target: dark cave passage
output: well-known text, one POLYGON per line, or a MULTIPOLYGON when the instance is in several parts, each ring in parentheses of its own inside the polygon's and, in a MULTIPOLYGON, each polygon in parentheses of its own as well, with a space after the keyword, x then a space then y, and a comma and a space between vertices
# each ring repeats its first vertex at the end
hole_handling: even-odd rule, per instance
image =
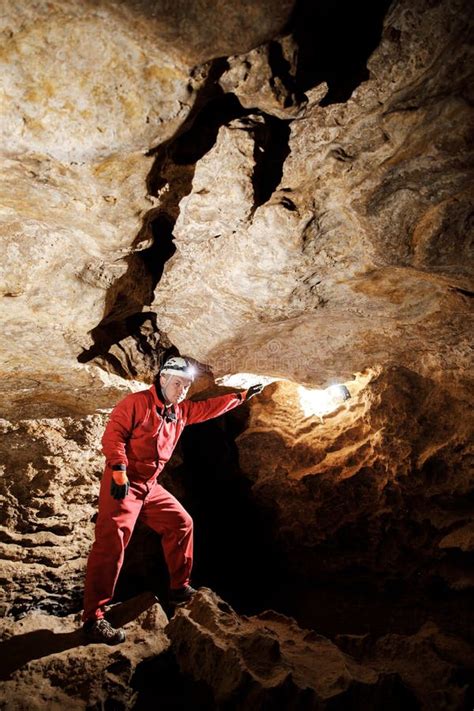
POLYGON ((255 147, 254 151, 255 167, 252 180, 254 189, 254 207, 259 207, 267 202, 279 184, 282 176, 284 163, 289 153, 290 122, 281 120, 265 114, 265 125, 255 127, 255 147))
POLYGON ((154 658, 141 662, 137 667, 130 683, 133 689, 137 691, 138 696, 132 711, 149 711, 156 709, 163 711, 180 711, 185 708, 195 711, 215 711, 217 707, 214 702, 212 694, 203 682, 198 682, 182 673, 172 652, 167 651, 154 658))
POLYGON ((295 79, 298 89, 303 92, 323 82, 327 82, 329 88, 328 93, 321 103, 322 106, 346 101, 358 85, 368 79, 367 60, 380 41, 383 20, 392 0, 380 0, 380 2, 355 3, 350 0, 341 0, 337 2, 310 2, 298 0, 287 31, 291 31, 299 48, 297 70, 295 79))
POLYGON ((243 108, 236 96, 231 93, 224 94, 221 88, 216 84, 214 97, 208 101, 192 120, 187 122, 178 136, 173 140, 158 149, 156 156, 156 162, 149 183, 151 195, 164 183, 161 174, 167 161, 179 166, 189 165, 194 166, 215 144, 219 128, 233 120, 248 114, 249 110, 243 108))
MULTIPOLYGON (((246 416, 243 409, 239 412, 186 428, 181 438, 179 463, 163 475, 163 483, 181 502, 193 517, 195 532, 195 557, 192 581, 195 586, 210 587, 241 615, 254 615, 270 608, 295 619, 299 625, 334 639, 339 635, 372 635, 376 637, 393 632, 407 635, 414 634, 427 619, 435 621, 441 629, 460 636, 474 645, 474 630, 464 623, 470 616, 470 596, 468 591, 453 591, 440 579, 430 577, 426 579, 392 577, 351 564, 351 555, 365 545, 363 534, 355 537, 348 531, 310 551, 294 549, 295 561, 288 558, 289 552, 279 546, 276 530, 277 522, 271 509, 261 507, 252 494, 251 485, 239 468, 236 438, 245 426, 246 416), (332 568, 324 563, 332 557, 336 563, 332 568)), ((116 593, 117 600, 122 600, 151 589, 166 606, 168 577, 158 534, 139 524, 130 543, 116 593)))
POLYGON ((111 365, 115 372, 125 378, 136 375, 132 363, 126 371, 121 363, 109 350, 111 346, 130 336, 136 337, 140 348, 152 356, 153 346, 141 333, 144 326, 150 325, 153 332, 157 330, 157 318, 155 313, 142 311, 142 305, 151 302, 154 287, 161 277, 166 262, 175 252, 172 233, 173 223, 166 213, 160 211, 148 220, 147 227, 151 232, 152 240, 151 246, 128 257, 129 269, 117 282, 114 286, 109 299, 112 304, 107 314, 91 332, 94 343, 92 347, 82 352, 78 357, 79 363, 87 363, 99 356, 111 365), (138 281, 131 286, 131 274, 138 281))

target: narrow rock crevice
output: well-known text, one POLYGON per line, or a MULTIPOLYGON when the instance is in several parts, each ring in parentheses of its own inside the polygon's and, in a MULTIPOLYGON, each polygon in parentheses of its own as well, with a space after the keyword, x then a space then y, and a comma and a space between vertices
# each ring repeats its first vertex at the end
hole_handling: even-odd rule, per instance
POLYGON ((284 108, 288 108, 293 105, 301 105, 305 100, 305 96, 298 86, 293 73, 293 67, 284 54, 281 42, 273 41, 268 44, 268 59, 273 77, 270 83, 274 84, 276 78, 278 78, 287 91, 287 96, 284 102, 284 108))
POLYGON ((160 195, 160 211, 169 218, 172 231, 179 212, 179 205, 182 199, 191 192, 196 163, 215 145, 219 128, 237 118, 241 118, 251 112, 242 107, 236 96, 232 94, 224 94, 221 88, 216 84, 214 95, 202 109, 173 140, 162 146, 155 153, 155 161, 148 177, 148 193, 154 196, 160 195))
MULTIPOLYGON (((126 273, 119 278, 107 294, 104 319, 90 332, 94 344, 79 355, 78 362, 85 363, 95 360, 98 365, 125 378, 139 377, 143 370, 151 370, 156 367, 165 350, 172 346, 160 332, 155 313, 143 312, 143 308, 152 303, 154 291, 161 278, 166 262, 174 253, 173 231, 181 200, 190 193, 196 164, 215 144, 220 127, 252 114, 263 117, 262 124, 249 120, 255 143, 255 168, 252 180, 254 191, 254 209, 267 202, 281 180, 284 162, 289 153, 290 121, 286 121, 257 110, 245 109, 234 94, 224 92, 217 82, 228 64, 224 58, 211 63, 207 80, 199 94, 190 116, 172 139, 150 151, 155 160, 147 179, 147 188, 150 195, 160 197, 160 205, 146 216, 143 226, 134 243, 137 247, 145 241, 151 241, 151 247, 131 253, 126 259, 128 267, 126 273), (141 352, 140 364, 135 363, 134 350, 141 352), (122 341, 132 339, 124 346, 122 341), (148 363, 148 367, 143 365, 142 360, 148 363)), ((276 62, 285 62, 282 56, 276 62)))
POLYGON ((390 0, 383 0, 375 5, 371 3, 354 3, 349 0, 340 0, 336 2, 310 3, 303 0, 299 0, 286 30, 292 33, 299 48, 297 69, 295 79, 297 88, 303 92, 323 82, 328 84, 329 89, 320 106, 347 101, 355 89, 364 81, 368 79, 367 60, 380 41, 383 20, 390 5, 390 0))
POLYGON ((282 176, 284 163, 290 152, 289 144, 290 128, 290 121, 285 121, 264 113, 264 125, 256 126, 254 155, 255 165, 252 181, 254 190, 254 208, 259 207, 267 202, 279 184, 282 176))
POLYGON ((160 331, 155 314, 142 310, 152 303, 154 291, 162 275, 166 262, 174 253, 173 231, 182 198, 190 192, 196 163, 214 145, 220 126, 248 113, 233 94, 225 94, 217 82, 227 66, 226 59, 217 59, 201 71, 207 71, 207 78, 197 97, 192 110, 180 130, 169 140, 148 152, 156 158, 147 178, 148 195, 160 196, 160 206, 146 214, 143 226, 132 245, 131 254, 126 258, 127 268, 125 274, 116 281, 107 294, 103 319, 90 333, 94 344, 78 356, 78 361, 85 364, 93 360, 102 367, 126 378, 139 377, 144 373, 149 381, 165 354, 170 352, 172 345, 160 331), (138 247, 147 240, 152 245, 142 251, 138 247), (122 341, 132 339, 124 347, 122 341), (141 354, 137 364, 136 351, 141 354))
POLYGON ((460 287, 451 287, 451 290, 462 295, 463 296, 467 298, 473 298, 474 296, 474 292, 460 287))
POLYGON ((147 191, 149 195, 157 196, 159 190, 166 186, 168 182, 166 174, 168 164, 193 166, 214 145, 219 127, 224 123, 246 113, 237 98, 232 94, 225 94, 219 84, 219 80, 228 67, 227 58, 217 58, 205 66, 196 68, 196 73, 202 72, 206 73, 206 79, 197 95, 196 99, 190 112, 186 119, 175 134, 168 140, 153 148, 148 152, 148 156, 154 156, 155 160, 147 178, 147 191))

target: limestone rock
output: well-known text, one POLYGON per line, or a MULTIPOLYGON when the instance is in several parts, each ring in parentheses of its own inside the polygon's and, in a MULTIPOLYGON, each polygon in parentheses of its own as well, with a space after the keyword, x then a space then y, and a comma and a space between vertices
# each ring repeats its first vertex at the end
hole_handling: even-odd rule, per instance
POLYGON ((279 540, 279 550, 286 550, 285 563, 297 576, 300 570, 314 571, 316 580, 346 568, 371 570, 380 581, 400 574, 406 577, 440 577, 457 590, 474 585, 469 558, 472 511, 466 501, 473 486, 471 434, 474 426, 472 413, 468 412, 466 396, 455 398, 438 384, 408 371, 393 369, 382 373, 367 373, 347 383, 353 397, 321 421, 318 417, 305 415, 296 386, 289 383, 276 383, 266 389, 251 409, 247 427, 238 439, 240 467, 252 483, 252 493, 273 515, 268 517, 272 539, 279 540))
POLYGON ((433 622, 426 622, 414 635, 389 634, 376 639, 364 637, 338 635, 335 641, 342 649, 355 656, 360 663, 367 664, 381 672, 389 670, 396 671, 410 688, 414 690, 423 709, 444 708, 454 711, 460 711, 469 705, 467 681, 474 671, 474 655, 472 647, 465 641, 451 634, 442 633, 433 622), (458 682, 452 683, 455 678, 458 682))
POLYGON ((14 2, 7 0, 2 18, 3 43, 2 62, 8 73, 3 70, 3 101, 2 142, 12 154, 32 153, 49 155, 62 162, 85 161, 126 151, 131 153, 145 149, 162 138, 186 116, 189 93, 187 67, 171 54, 144 20, 122 11, 113 3, 103 3, 94 12, 94 3, 80 3, 69 0, 50 3, 40 2, 25 11, 14 2))
POLYGON ((225 92, 232 92, 237 96, 244 107, 250 109, 258 109, 282 119, 287 119, 297 115, 307 100, 306 96, 298 94, 295 82, 295 77, 297 62, 297 47, 291 35, 289 35, 266 45, 259 46, 247 54, 228 58, 229 68, 224 72, 219 81, 225 92))
POLYGON ((0 378, 0 412, 5 419, 15 422, 19 420, 64 417, 72 417, 88 415, 102 409, 109 409, 129 393, 144 388, 143 384, 136 381, 127 381, 96 366, 81 366, 74 362, 69 370, 61 352, 57 370, 53 373, 45 373, 40 364, 33 362, 25 363, 25 369, 22 373, 17 369, 0 378))
POLYGON ((282 708, 329 709, 336 701, 351 708, 371 708, 377 699, 378 704, 390 703, 390 708, 401 708, 401 703, 413 701, 411 695, 405 690, 398 677, 390 674, 377 674, 373 669, 359 665, 350 657, 344 654, 329 640, 313 632, 300 629, 293 620, 270 610, 253 617, 239 617, 230 606, 207 589, 202 589, 194 597, 188 607, 178 610, 166 629, 172 641, 172 647, 182 670, 196 679, 205 681, 212 689, 217 704, 231 703, 234 709, 282 708))
POLYGON ((175 346, 212 365, 217 375, 235 371, 272 374, 323 388, 331 378, 346 378, 369 367, 396 362, 429 377, 466 383, 471 361, 472 232, 468 218, 471 193, 472 146, 468 136, 471 122, 469 44, 470 6, 462 1, 435 4, 419 0, 394 4, 386 18, 381 42, 369 61, 370 78, 359 85, 347 102, 321 105, 314 99, 291 124, 287 158, 272 168, 271 192, 263 203, 255 199, 262 178, 257 134, 232 124, 222 127, 215 145, 196 167, 191 194, 182 200, 175 232, 177 250, 166 266, 153 303, 161 326, 175 346), (174 283, 180 288, 172 304, 166 297, 174 283), (239 199, 239 217, 236 221, 235 195, 239 199))
MULTIPOLYGON (((180 202, 180 213, 175 228, 177 252, 168 262, 155 295, 154 310, 159 312, 159 325, 173 342, 205 363, 213 347, 256 319, 264 322, 278 315, 283 319, 286 307, 282 306, 295 288, 295 274, 302 271, 298 234, 303 223, 309 219, 309 213, 301 214, 288 208, 283 200, 269 207, 258 207, 253 179, 257 168, 255 153, 259 132, 265 130, 264 120, 249 116, 220 129, 215 146, 196 166, 192 193, 180 202), (167 298, 172 288, 174 299, 167 298), (240 259, 234 259, 236 248, 240 259), (202 307, 205 292, 206 308, 202 307), (273 269, 278 261, 278 270, 273 269)), ((222 363, 212 362, 216 372, 222 373, 222 363)), ((236 360, 232 371, 238 370, 243 361, 236 360)), ((247 373, 253 369, 241 367, 247 373)))
POLYGON ((92 517, 95 512, 103 461, 100 449, 100 440, 106 420, 106 414, 97 414, 81 419, 63 418, 9 422, 3 420, 0 444, 2 476, 0 480, 1 526, 1 578, 3 614, 10 613, 17 614, 36 607, 51 612, 75 610, 81 607, 85 565, 93 537, 92 517))
POLYGON ((103 328, 104 342, 100 344, 100 339, 95 340, 98 353, 93 361, 106 371, 112 373, 118 373, 123 377, 128 378, 132 377, 137 381, 153 383, 164 359, 164 355, 173 345, 157 330, 155 314, 146 312, 124 320, 118 320, 115 328, 109 323, 103 328))
MULTIPOLYGON (((236 413, 240 462, 234 472, 258 511, 273 513, 268 524, 282 572, 296 579, 304 571, 307 597, 313 581, 360 572, 378 586, 395 577, 442 584, 456 601, 474 585, 472 570, 472 189, 472 10, 467 0, 396 0, 387 13, 380 42, 368 61, 368 75, 347 100, 335 102, 326 82, 302 87, 297 46, 286 24, 295 2, 100 0, 39 0, 31 4, 4 0, 1 15, 0 278, 2 353, 0 365, 1 577, 5 657, 49 640, 51 654, 23 660, 1 691, 8 708, 133 708, 132 670, 141 659, 166 648, 161 610, 153 608, 131 634, 126 650, 61 649, 62 640, 77 642, 78 617, 51 618, 44 611, 64 616, 79 610, 103 458, 99 443, 108 409, 127 393, 151 381, 164 352, 179 350, 202 363, 206 380, 235 373, 284 378, 236 413), (296 384, 324 387, 334 379, 347 381, 353 399, 322 420, 303 415, 296 384)), ((284 707, 288 699, 343 705, 417 707, 400 676, 428 708, 461 705, 467 677, 457 661, 468 651, 429 626, 409 638, 401 633, 344 646, 344 654, 329 641, 273 614, 242 619, 209 592, 200 592, 189 609, 180 611, 169 627, 184 668, 213 686, 218 699, 284 707)), ((152 566, 160 539, 138 534, 134 572, 152 566)), ((186 494, 185 479, 177 477, 176 490, 186 494)))
POLYGON ((474 522, 470 522, 463 526, 462 526, 447 534, 438 544, 440 548, 457 548, 465 552, 472 552, 474 549, 474 522))
POLYGON ((122 0, 121 5, 144 18, 156 34, 175 49, 176 53, 191 65, 199 64, 213 58, 243 53, 277 35, 286 23, 295 4, 295 0, 282 0, 276 4, 270 0, 195 0, 191 3, 186 0, 122 0))
POLYGON ((1 57, 2 128, 0 154, 0 237, 3 246, 0 273, 1 315, 4 339, 0 376, 20 371, 24 377, 37 379, 42 385, 62 371, 65 375, 61 385, 72 397, 74 375, 79 388, 87 378, 87 373, 79 373, 76 360, 81 351, 93 345, 89 334, 112 308, 121 284, 127 284, 128 300, 124 315, 140 311, 152 292, 151 276, 137 255, 151 243, 147 234, 140 234, 145 215, 156 206, 156 199, 147 194, 146 179, 154 159, 144 153, 172 135, 186 118, 207 72, 194 73, 157 34, 145 17, 135 13, 125 4, 64 1, 36 3, 25 8, 9 0, 2 7, 1 30, 3 39, 1 57))
POLYGON ((66 708, 76 711, 84 711, 93 707, 111 707, 125 711, 134 707, 136 694, 130 682, 139 663, 154 657, 167 649, 169 642, 164 632, 167 617, 153 596, 145 594, 112 609, 108 616, 112 624, 125 627, 126 641, 118 647, 108 647, 102 644, 85 645, 78 615, 59 618, 40 613, 32 613, 15 623, 10 620, 1 621, 2 677, 3 681, 0 696, 2 707, 6 711, 42 711, 46 708, 52 711, 62 711, 66 708))
POLYGON ((0 28, 3 39, 1 57, 2 129, 0 155, 0 238, 4 247, 0 275, 1 315, 5 339, 0 374, 16 371, 45 383, 53 373, 75 371, 75 358, 95 345, 90 334, 105 317, 124 318, 140 312, 150 302, 154 279, 139 254, 154 241, 143 226, 160 201, 148 193, 146 181, 154 159, 146 153, 156 145, 166 143, 183 125, 208 75, 206 67, 192 69, 192 65, 224 54, 245 51, 271 37, 286 22, 294 1, 288 0, 268 13, 268 3, 185 3, 113 2, 41 1, 25 8, 9 0, 4 4, 0 28))

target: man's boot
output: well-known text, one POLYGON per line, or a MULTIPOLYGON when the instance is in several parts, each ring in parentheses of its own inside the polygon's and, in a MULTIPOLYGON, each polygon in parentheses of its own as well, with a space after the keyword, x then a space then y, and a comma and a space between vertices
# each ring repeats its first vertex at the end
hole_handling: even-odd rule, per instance
POLYGON ((124 630, 120 628, 116 629, 104 618, 92 620, 86 621, 83 626, 83 632, 87 641, 91 643, 102 643, 110 645, 114 645, 119 644, 125 641, 125 634, 124 630))
POLYGON ((184 603, 190 600, 197 591, 197 590, 190 585, 186 585, 182 587, 177 589, 170 589, 169 598, 169 602, 172 604, 177 604, 184 603))

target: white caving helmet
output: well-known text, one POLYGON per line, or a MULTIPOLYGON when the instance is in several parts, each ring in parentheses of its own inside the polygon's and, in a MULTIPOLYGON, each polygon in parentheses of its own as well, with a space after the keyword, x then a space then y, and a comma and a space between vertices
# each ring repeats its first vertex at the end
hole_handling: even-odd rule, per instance
POLYGON ((195 369, 185 358, 179 357, 172 357, 167 359, 160 371, 160 374, 173 375, 187 378, 193 381, 196 373, 195 369))

